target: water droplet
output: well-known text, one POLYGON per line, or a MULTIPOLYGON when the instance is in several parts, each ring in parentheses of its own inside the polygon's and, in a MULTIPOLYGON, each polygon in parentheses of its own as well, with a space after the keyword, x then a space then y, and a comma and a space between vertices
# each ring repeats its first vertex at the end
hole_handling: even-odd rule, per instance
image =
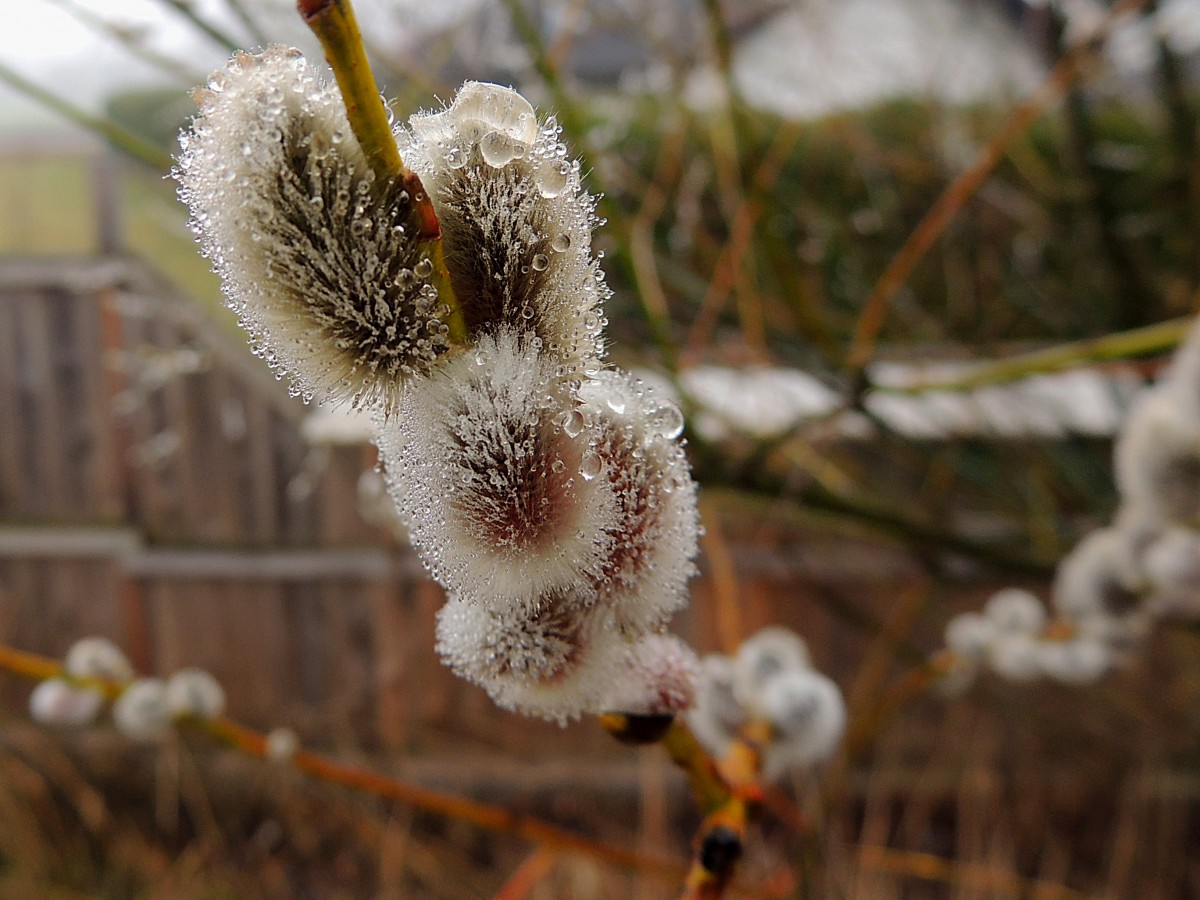
POLYGON ((615 413, 620 414, 624 413, 626 406, 626 400, 623 395, 615 394, 608 397, 606 401, 608 407, 615 413))
POLYGON ((455 147, 451 147, 445 155, 445 160, 448 166, 452 169, 460 169, 466 164, 466 154, 461 148, 455 147))
POLYGON ((670 440, 678 438, 683 432, 685 424, 683 414, 674 403, 664 402, 656 411, 654 418, 655 430, 662 436, 670 440))
POLYGON ((366 218, 357 218, 352 221, 350 228, 351 234, 355 236, 361 236, 367 233, 372 224, 371 220, 366 218))
POLYGON ((535 177, 537 186, 541 195, 546 198, 556 198, 567 188, 569 181, 570 165, 565 162, 559 163, 549 163, 540 167, 535 177))
POLYGON ((530 263, 532 267, 535 271, 545 271, 549 263, 548 257, 544 254, 539 253, 533 256, 530 263))
POLYGON ((596 453, 590 450, 582 456, 580 467, 580 474, 586 481, 591 481, 598 477, 603 471, 604 465, 602 458, 596 453))
POLYGON ((573 438, 578 436, 582 431, 585 424, 585 420, 583 414, 578 410, 569 410, 563 417, 562 425, 563 429, 567 436, 573 438))
POLYGON ((334 130, 330 136, 330 142, 335 145, 342 143, 345 138, 344 132, 340 130, 334 130))
POLYGON ((416 282, 416 277, 412 269, 402 268, 397 274, 394 282, 397 287, 404 288, 410 287, 416 282))
POLYGON ((427 258, 423 258, 414 266, 413 271, 416 276, 422 278, 427 278, 433 273, 433 263, 427 258))
POLYGON ((492 167, 501 168, 513 160, 516 154, 516 142, 512 137, 500 131, 489 131, 480 141, 480 151, 485 161, 492 167))
POLYGON ((559 253, 567 251, 571 246, 571 237, 565 232, 559 234, 553 238, 550 244, 551 249, 559 253))

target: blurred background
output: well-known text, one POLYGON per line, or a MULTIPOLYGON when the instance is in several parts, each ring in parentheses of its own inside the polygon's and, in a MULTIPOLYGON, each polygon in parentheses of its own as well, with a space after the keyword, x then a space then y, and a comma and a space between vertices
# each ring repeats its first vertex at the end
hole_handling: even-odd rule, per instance
MULTIPOLYGON (((512 84, 559 119, 601 202, 612 358, 680 399, 707 529, 692 604, 673 626, 700 651, 726 651, 769 622, 793 627, 846 694, 853 722, 869 722, 888 686, 939 646, 945 620, 1008 585, 1046 595, 1057 559, 1114 511, 1111 445, 1132 397, 1158 372, 1172 341, 1150 339, 1105 362, 1008 371, 994 363, 1066 343, 1068 363, 1088 356, 1083 342, 1192 314, 1200 278, 1200 0, 1146 1, 1097 39, 1108 5, 1098 0, 441 0, 359 0, 358 11, 382 88, 398 118, 448 100, 465 77, 512 84), (929 208, 1068 50, 1079 60, 1070 88, 1019 134, 894 296, 877 340, 862 341, 863 310, 883 272, 929 208)), ((167 173, 196 86, 235 49, 282 42, 321 54, 285 0, 23 0, 5 5, 0 33, 0 642, 55 657, 90 633, 113 638, 144 673, 202 665, 225 685, 232 715, 255 728, 293 727, 307 746, 417 781, 537 813, 607 841, 685 857, 697 814, 661 751, 620 748, 592 721, 563 729, 510 716, 441 666, 433 650, 433 616, 442 601, 389 512, 367 425, 345 412, 304 406, 251 354, 195 244, 167 173)), ((1200 630, 1164 624, 1132 664, 1093 687, 1017 686, 986 678, 962 698, 920 697, 845 751, 826 773, 791 785, 814 824, 798 831, 768 817, 752 838, 744 881, 775 897, 1200 897, 1200 630)), ((0 897, 493 897, 531 851, 526 843, 324 788, 186 736, 147 751, 102 728, 67 735, 33 727, 25 712, 30 684, 0 677, 0 897)), ((673 896, 673 886, 578 858, 559 857, 523 897, 673 896)))

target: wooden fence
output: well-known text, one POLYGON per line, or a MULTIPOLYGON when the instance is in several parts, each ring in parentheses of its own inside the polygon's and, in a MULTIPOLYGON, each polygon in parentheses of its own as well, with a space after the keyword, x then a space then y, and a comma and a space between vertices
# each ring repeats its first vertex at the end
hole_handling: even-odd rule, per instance
MULTIPOLYGON (((228 687, 232 713, 260 726, 289 724, 337 743, 393 748, 469 739, 522 752, 595 742, 591 731, 527 723, 513 729, 482 693, 442 668, 433 651, 433 621, 442 597, 409 550, 390 531, 366 520, 359 504, 359 480, 375 466, 371 447, 313 445, 300 427, 309 412, 248 352, 243 337, 198 311, 140 265, 116 259, 6 262, 0 265, 0 641, 57 655, 81 635, 104 634, 126 647, 140 670, 166 672, 191 663, 208 668, 228 687)), ((896 587, 915 576, 914 563, 897 552, 846 540, 813 539, 800 546, 737 548, 696 582, 692 607, 676 621, 675 629, 701 649, 721 648, 731 623, 716 613, 716 597, 736 583, 741 631, 779 620, 809 636, 824 669, 849 675, 860 656, 864 637, 845 623, 889 608, 896 587)), ((23 702, 27 688, 3 687, 11 705, 23 702)))

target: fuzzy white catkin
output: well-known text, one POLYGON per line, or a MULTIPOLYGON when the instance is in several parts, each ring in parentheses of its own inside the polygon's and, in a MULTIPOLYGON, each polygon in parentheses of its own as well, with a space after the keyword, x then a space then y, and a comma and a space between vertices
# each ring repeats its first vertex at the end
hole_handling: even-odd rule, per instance
POLYGON ((1130 533, 1125 528, 1110 527, 1097 530, 1084 537, 1059 563, 1052 591, 1054 607, 1062 616, 1073 620, 1092 615, 1120 616, 1135 611, 1141 600, 1143 578, 1134 562, 1135 554, 1130 533))
POLYGON ((629 645, 604 620, 605 616, 568 595, 544 596, 540 605, 495 611, 477 603, 451 597, 437 615, 437 649, 444 662, 459 675, 483 687, 498 706, 563 724, 584 714, 602 712, 608 695, 625 661, 629 645))
POLYGON ((945 642, 948 649, 961 658, 977 662, 985 657, 988 649, 1000 632, 998 624, 990 617, 978 613, 966 612, 957 615, 948 622, 945 629, 945 642))
POLYGON ((1008 680, 1018 682, 1033 681, 1043 674, 1040 652, 1041 642, 1031 634, 1017 631, 999 633, 988 649, 988 664, 995 673, 1008 680))
POLYGON ((1200 527, 1200 420, 1188 406, 1180 402, 1168 386, 1160 384, 1139 396, 1119 436, 1114 453, 1117 484, 1124 500, 1135 505, 1162 522, 1200 527))
POLYGON ((1160 532, 1146 546, 1141 560, 1148 588, 1147 606, 1156 615, 1190 620, 1200 618, 1200 532, 1182 527, 1169 527, 1160 532))
POLYGON ((829 759, 838 747, 846 726, 846 710, 840 689, 830 678, 810 669, 793 669, 781 673, 765 683, 757 704, 764 718, 773 726, 773 737, 766 747, 763 762, 763 774, 769 780, 777 780, 788 771, 813 765, 829 759))
POLYGON ((30 694, 29 707, 31 717, 40 724, 52 726, 79 727, 94 721, 106 698, 95 690, 75 686, 60 678, 52 678, 39 683, 30 694))
POLYGON ((134 671, 124 653, 109 639, 98 637, 86 637, 73 644, 68 650, 64 658, 64 669, 70 675, 76 678, 94 678, 103 679, 118 683, 125 683, 133 679, 134 671))
POLYGON ((1045 608, 1039 599, 1030 592, 1015 588, 1007 588, 995 593, 984 606, 984 614, 1001 632, 1010 633, 1031 634, 1041 631, 1047 623, 1047 616, 1045 608))
POLYGON ((1047 677, 1066 684, 1079 685, 1094 683, 1107 673, 1114 663, 1113 651, 1102 641, 1087 636, 1077 636, 1063 641, 1045 641, 1040 644, 1038 653, 1040 668, 1047 677))
POLYGON ((733 658, 719 654, 709 654, 701 659, 696 699, 688 713, 688 725, 708 752, 716 756, 722 756, 748 718, 748 712, 735 696, 734 687, 736 676, 733 658))
POLYGON ((187 717, 208 720, 217 719, 225 710, 225 692, 212 674, 197 668, 187 668, 174 673, 167 682, 165 699, 168 711, 172 718, 183 718, 187 717))
POLYGON ((609 610, 617 627, 632 638, 658 630, 687 600, 687 582, 695 572, 694 560, 701 530, 697 508, 696 488, 681 443, 682 419, 675 404, 657 398, 652 391, 628 373, 606 369, 583 383, 579 390, 580 411, 586 424, 589 446, 580 468, 580 475, 605 486, 615 501, 615 514, 604 530, 606 548, 601 559, 599 576, 590 586, 598 604, 609 610))
POLYGON ((503 328, 527 330, 541 339, 547 352, 577 378, 596 370, 603 353, 601 331, 604 323, 599 306, 610 295, 596 260, 591 256, 591 232, 596 223, 594 199, 580 187, 579 164, 567 158, 567 149, 558 139, 558 124, 551 118, 539 124, 531 104, 510 87, 467 81, 446 110, 412 116, 408 131, 398 135, 404 156, 425 185, 441 224, 447 265, 471 333, 484 334, 503 328))
POLYGON ((397 415, 381 420, 378 442, 391 494, 428 569, 452 594, 496 608, 534 601, 547 590, 569 590, 599 577, 601 561, 609 546, 616 505, 604 484, 585 477, 581 470, 587 449, 586 437, 562 423, 573 405, 568 388, 557 375, 554 359, 544 356, 539 339, 504 331, 459 354, 431 377, 414 380, 397 415))
POLYGON ((169 731, 171 718, 167 703, 166 684, 159 678, 142 678, 131 683, 115 701, 112 712, 114 724, 122 734, 136 741, 153 741, 162 737, 169 731))
POLYGON ((306 395, 391 407, 409 375, 427 371, 448 348, 446 313, 430 280, 432 264, 418 241, 413 200, 399 181, 377 182, 353 135, 337 87, 324 82, 296 50, 273 45, 257 55, 239 53, 195 93, 201 113, 181 139, 182 149, 175 175, 192 216, 192 225, 221 280, 229 303, 251 335, 256 351, 292 380, 294 391, 306 395))
POLYGON ((628 649, 624 665, 615 673, 616 679, 603 702, 604 711, 639 715, 673 715, 683 712, 692 706, 697 694, 700 663, 693 650, 678 638, 668 634, 648 635, 628 649))
POLYGON ((267 759, 278 764, 287 764, 293 759, 300 747, 299 737, 292 729, 284 727, 277 727, 267 734, 264 747, 264 754, 267 759))
POLYGON ((747 702, 758 695, 767 681, 786 671, 797 669, 811 668, 811 659, 806 643, 797 635, 788 629, 776 625, 759 631, 741 644, 735 657, 735 691, 742 702, 747 702))

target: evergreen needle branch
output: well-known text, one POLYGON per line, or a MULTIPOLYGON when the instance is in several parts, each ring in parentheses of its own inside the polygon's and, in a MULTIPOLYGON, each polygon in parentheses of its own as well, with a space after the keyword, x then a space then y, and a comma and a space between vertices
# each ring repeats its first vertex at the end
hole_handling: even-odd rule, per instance
POLYGON ((1126 359, 1170 350, 1182 340, 1193 322, 1192 317, 1185 317, 1134 329, 1059 345, 979 365, 963 376, 946 379, 931 379, 904 385, 871 385, 872 392, 914 394, 931 391, 965 391, 1010 382, 1035 375, 1059 371, 1091 363, 1126 359))
POLYGON ((469 340, 465 319, 455 296, 444 258, 440 226, 430 198, 417 175, 405 166, 394 137, 388 115, 367 58, 362 36, 349 0, 298 0, 297 7, 302 18, 318 39, 336 79, 353 133, 378 180, 383 184, 400 177, 414 205, 420 241, 425 245, 434 269, 439 298, 450 310, 448 321, 450 341, 463 345, 469 340))
POLYGON ((103 137, 124 153, 163 173, 171 167, 171 157, 165 150, 108 119, 91 114, 67 100, 35 84, 4 64, 0 62, 0 82, 4 83, 43 107, 82 127, 103 137))
MULTIPOLYGON (((290 757, 290 765, 298 771, 325 782, 342 786, 383 800, 469 823, 483 829, 524 839, 551 850, 583 856, 617 867, 638 871, 665 879, 677 879, 684 874, 684 867, 676 862, 613 846, 578 835, 531 816, 403 782, 360 767, 338 762, 301 748, 290 757)), ((112 700, 123 692, 125 686, 102 679, 76 678, 69 675, 58 661, 0 644, 0 669, 34 681, 63 678, 78 686, 96 689, 112 700)), ((186 724, 245 754, 261 758, 268 757, 268 737, 223 716, 213 720, 187 719, 186 724)))
POLYGON ((884 270, 867 299, 856 325, 847 359, 847 367, 858 394, 866 389, 865 372, 894 296, 927 252, 941 236, 963 206, 979 189, 1001 160, 1008 147, 1030 127, 1052 103, 1061 97, 1083 74, 1083 58, 1091 53, 1120 17, 1143 6, 1148 0, 1118 0, 1095 30, 1090 40, 1080 43, 1059 60, 1040 87, 1012 112, 1000 130, 980 152, 974 162, 949 184, 915 228, 884 270))

